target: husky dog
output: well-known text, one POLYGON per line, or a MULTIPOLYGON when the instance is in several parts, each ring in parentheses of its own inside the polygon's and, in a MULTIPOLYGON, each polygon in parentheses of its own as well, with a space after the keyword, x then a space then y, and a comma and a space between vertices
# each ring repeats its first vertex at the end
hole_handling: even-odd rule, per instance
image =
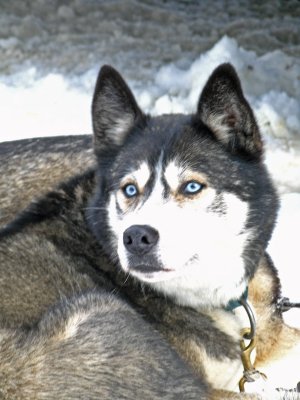
MULTIPOLYGON (((97 81, 92 106, 96 166, 66 181, 34 201, 0 231, 0 308, 0 393, 4 399, 80 398, 127 399, 256 399, 297 398, 296 386, 299 379, 300 331, 285 325, 279 307, 280 281, 266 250, 276 220, 278 201, 274 187, 264 165, 262 139, 252 111, 243 94, 240 82, 232 66, 224 63, 212 73, 201 94, 195 114, 151 117, 141 111, 132 93, 118 72, 108 66, 102 67, 97 81), (248 348, 242 332, 249 327, 249 318, 241 305, 247 296, 257 322, 255 338, 256 359, 243 362, 248 348), (236 393, 244 369, 246 381, 258 376, 259 390, 257 384, 246 384, 246 393, 236 393), (281 388, 293 390, 285 393, 281 388)), ((31 177, 30 193, 37 193, 38 181, 31 177)), ((51 188, 56 179, 49 179, 44 186, 51 188)), ((89 150, 82 148, 82 158, 89 157, 89 150)), ((71 152, 67 151, 68 165, 72 165, 71 152)), ((44 162, 48 171, 55 160, 44 162)))

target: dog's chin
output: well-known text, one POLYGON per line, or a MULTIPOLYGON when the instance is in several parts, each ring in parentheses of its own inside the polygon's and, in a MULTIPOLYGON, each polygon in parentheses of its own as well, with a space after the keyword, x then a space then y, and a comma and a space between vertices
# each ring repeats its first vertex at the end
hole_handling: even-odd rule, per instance
POLYGON ((169 280, 174 278, 178 276, 178 271, 170 269, 161 267, 156 267, 145 265, 139 265, 137 266, 133 266, 126 268, 126 272, 127 272, 132 276, 140 281, 147 283, 161 282, 169 280))

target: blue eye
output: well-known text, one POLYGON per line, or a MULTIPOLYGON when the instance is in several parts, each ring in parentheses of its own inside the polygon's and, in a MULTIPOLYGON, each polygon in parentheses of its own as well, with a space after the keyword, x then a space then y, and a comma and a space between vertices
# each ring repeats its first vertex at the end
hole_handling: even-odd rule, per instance
POLYGON ((126 184, 128 185, 124 186, 123 191, 124 195, 128 198, 130 198, 134 197, 138 194, 138 190, 136 186, 133 184, 126 184))
POLYGON ((184 194, 192 195, 195 194, 199 193, 203 188, 204 186, 198 182, 194 181, 189 181, 191 182, 186 183, 183 189, 184 194))

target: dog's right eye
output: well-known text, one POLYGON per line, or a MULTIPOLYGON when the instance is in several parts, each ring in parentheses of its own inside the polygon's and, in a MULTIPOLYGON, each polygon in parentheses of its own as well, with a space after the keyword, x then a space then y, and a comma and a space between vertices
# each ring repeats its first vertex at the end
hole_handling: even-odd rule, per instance
POLYGON ((132 198, 136 196, 137 196, 138 192, 136 185, 132 184, 126 184, 122 189, 122 190, 124 194, 127 198, 132 198))

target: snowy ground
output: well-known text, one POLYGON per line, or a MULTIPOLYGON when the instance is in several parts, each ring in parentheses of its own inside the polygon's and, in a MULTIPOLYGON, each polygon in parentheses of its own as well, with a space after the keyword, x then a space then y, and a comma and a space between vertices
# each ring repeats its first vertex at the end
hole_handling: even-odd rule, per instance
MULTIPOLYGON (((141 106, 147 111, 157 114, 169 112, 193 112, 200 91, 212 69, 220 63, 230 61, 237 69, 247 97, 252 105, 264 136, 267 150, 266 162, 278 187, 282 200, 282 206, 277 227, 269 249, 280 272, 284 294, 295 300, 300 301, 297 277, 299 263, 297 248, 300 237, 300 6, 299 0, 291 0, 284 2, 251 0, 182 1, 145 0, 141 1, 126 0, 112 1, 90 0, 38 0, 10 1, 0 0, 0 141, 12 140, 27 137, 87 133, 91 133, 90 112, 90 101, 99 66, 104 63, 110 63, 120 70, 129 82, 135 93, 141 106)), ((300 327, 300 311, 286 313, 287 321, 300 327)))

